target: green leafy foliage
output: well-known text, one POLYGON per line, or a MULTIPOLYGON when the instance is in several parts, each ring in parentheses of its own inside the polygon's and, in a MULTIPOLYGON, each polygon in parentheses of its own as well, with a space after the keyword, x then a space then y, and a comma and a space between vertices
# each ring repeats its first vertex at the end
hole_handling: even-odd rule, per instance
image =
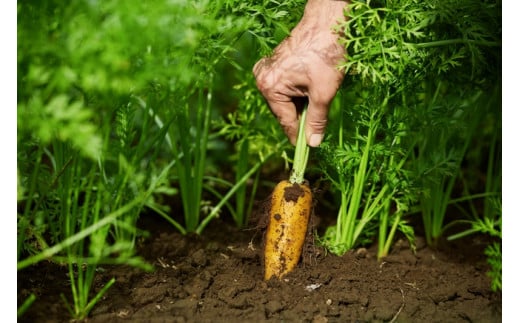
POLYGON ((244 81, 235 85, 233 90, 240 94, 237 109, 227 114, 225 118, 216 123, 216 128, 219 128, 219 135, 234 143, 236 153, 230 158, 235 166, 235 181, 237 182, 252 169, 258 170, 254 175, 253 182, 250 186, 244 185, 239 188, 235 196, 235 206, 229 209, 237 225, 241 227, 247 224, 253 208, 255 193, 258 187, 260 178, 260 170, 269 160, 273 164, 273 156, 280 154, 290 146, 279 126, 274 119, 265 101, 256 88, 251 73, 244 77, 244 81))
MULTIPOLYGON (((445 211, 452 200, 454 186, 458 178, 470 144, 479 141, 478 127, 484 122, 490 111, 499 111, 500 101, 496 95, 500 88, 500 83, 501 3, 494 1, 433 1, 427 2, 402 0, 398 1, 352 1, 346 14, 347 19, 335 28, 344 35, 340 38, 348 52, 345 62, 340 66, 347 74, 344 90, 347 94, 340 97, 337 111, 332 110, 328 136, 322 150, 322 169, 337 191, 340 207, 336 226, 329 228, 324 238, 326 245, 336 253, 343 253, 361 242, 362 232, 369 233, 374 221, 379 222, 379 257, 384 257, 388 252, 396 230, 401 230, 413 246, 413 231, 404 217, 421 210, 429 245, 433 245, 443 235, 445 211)), ((496 133, 500 128, 496 123, 490 126, 496 133)))
POLYGON ((405 0, 395 1, 384 1, 352 1, 346 22, 338 26, 338 30, 344 33, 343 41, 348 51, 348 59, 342 67, 351 75, 356 75, 365 82, 407 85, 432 77, 457 79, 467 85, 468 80, 477 80, 488 77, 496 73, 496 67, 500 59, 498 49, 501 39, 501 3, 496 1, 455 0, 445 1, 430 1, 426 4, 420 1, 405 0))
POLYGON ((404 121, 395 118, 399 115, 399 109, 391 110, 386 105, 385 96, 375 93, 371 96, 365 95, 369 93, 361 89, 360 93, 352 92, 336 102, 350 102, 354 104, 348 107, 340 107, 339 124, 330 126, 338 132, 330 134, 320 149, 320 167, 327 179, 331 181, 338 197, 340 206, 337 224, 327 230, 323 239, 324 244, 333 252, 340 255, 360 244, 370 243, 376 233, 375 222, 380 221, 380 233, 385 235, 381 242, 381 249, 389 249, 383 246, 386 240, 386 226, 392 225, 391 237, 398 227, 409 233, 410 229, 402 218, 403 213, 407 211, 415 197, 411 175, 403 166, 409 154, 402 142, 406 134, 401 123, 404 121))
POLYGON ((260 99, 250 73, 254 62, 273 48, 288 32, 301 13, 304 1, 298 0, 281 2, 270 0, 250 4, 235 0, 159 1, 107 1, 87 0, 68 3, 52 0, 39 1, 22 1, 18 3, 17 82, 18 94, 18 270, 46 259, 68 265, 71 282, 71 296, 63 296, 74 319, 84 319, 114 281, 109 281, 97 296, 90 293, 96 269, 101 264, 127 264, 150 269, 134 252, 137 238, 146 234, 135 227, 145 208, 164 217, 179 231, 200 233, 235 194, 240 215, 235 217, 237 225, 244 226, 253 201, 245 208, 245 184, 260 168, 269 157, 282 151, 279 145, 270 148, 270 140, 263 140, 262 132, 272 133, 276 119, 266 125, 259 116, 267 115, 268 108, 260 99), (220 171, 217 163, 227 163, 231 154, 225 139, 242 148, 236 150, 241 164, 237 166, 235 180, 224 197, 211 187, 220 171), (169 208, 169 200, 179 194, 185 211, 180 216, 169 208), (203 191, 214 193, 219 203, 203 199, 203 191), (230 113, 228 106, 241 105, 240 112, 230 113), (233 131, 250 125, 251 132, 233 131), (241 97, 230 99, 231 92, 241 97))
POLYGON ((501 199, 494 197, 487 197, 488 200, 492 207, 489 212, 480 217, 475 217, 471 220, 465 222, 470 224, 471 228, 458 234, 449 237, 449 239, 456 239, 469 234, 479 233, 488 235, 493 240, 485 248, 484 253, 487 257, 487 261, 490 266, 490 268, 487 274, 491 279, 491 291, 497 291, 502 289, 502 212, 501 199))
POLYGON ((488 275, 491 279, 491 288, 494 292, 502 289, 502 255, 501 244, 497 242, 493 242, 492 244, 487 246, 485 250, 485 253, 488 258, 488 262, 491 267, 490 272, 489 270, 488 275))

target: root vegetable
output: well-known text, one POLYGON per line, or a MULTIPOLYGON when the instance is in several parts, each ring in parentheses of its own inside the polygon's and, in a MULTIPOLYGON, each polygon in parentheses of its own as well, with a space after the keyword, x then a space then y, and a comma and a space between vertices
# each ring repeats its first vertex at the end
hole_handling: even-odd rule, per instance
POLYGON ((304 109, 301 116, 293 166, 290 179, 279 182, 272 193, 268 224, 266 233, 264 255, 264 279, 268 280, 273 277, 280 279, 295 268, 299 262, 305 240, 309 220, 312 208, 312 193, 310 187, 303 177, 308 158, 309 150, 304 133, 304 125, 306 113, 306 109, 304 109))
POLYGON ((304 183, 300 184, 285 180, 277 184, 272 194, 265 248, 265 280, 269 280, 273 276, 279 278, 291 271, 296 267, 299 261, 307 232, 307 228, 312 206, 312 194, 308 184, 304 183))

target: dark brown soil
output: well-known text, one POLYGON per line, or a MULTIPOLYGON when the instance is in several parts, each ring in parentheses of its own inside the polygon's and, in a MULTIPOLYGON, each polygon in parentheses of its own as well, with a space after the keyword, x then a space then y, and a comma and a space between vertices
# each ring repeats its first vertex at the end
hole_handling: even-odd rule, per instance
MULTIPOLYGON (((490 281, 486 274, 488 266, 482 252, 486 243, 478 236, 448 244, 436 251, 426 248, 420 237, 415 255, 404 241, 398 240, 389 256, 381 262, 377 262, 375 246, 354 250, 341 257, 328 254, 318 247, 306 250, 304 260, 298 268, 281 281, 264 281, 260 256, 262 240, 261 234, 253 230, 239 230, 223 222, 215 221, 206 230, 203 236, 182 236, 170 226, 165 225, 156 217, 148 217, 142 224, 152 235, 139 246, 139 253, 155 266, 155 271, 147 273, 132 267, 101 267, 94 286, 97 290, 115 276, 116 282, 92 311, 87 322, 337 322, 501 322, 502 294, 490 292, 490 281)), ((18 322, 68 322, 70 318, 59 295, 70 295, 66 268, 51 263, 44 262, 18 273, 18 305, 32 292, 39 298, 18 322)))

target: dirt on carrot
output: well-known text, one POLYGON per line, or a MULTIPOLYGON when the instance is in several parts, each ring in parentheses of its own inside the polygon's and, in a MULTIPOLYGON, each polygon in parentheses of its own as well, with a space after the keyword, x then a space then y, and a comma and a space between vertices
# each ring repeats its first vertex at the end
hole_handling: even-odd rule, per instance
POLYGON ((305 191, 302 187, 301 185, 294 183, 293 185, 285 187, 284 190, 284 198, 287 202, 292 201, 296 203, 300 197, 304 196, 305 195, 305 191))

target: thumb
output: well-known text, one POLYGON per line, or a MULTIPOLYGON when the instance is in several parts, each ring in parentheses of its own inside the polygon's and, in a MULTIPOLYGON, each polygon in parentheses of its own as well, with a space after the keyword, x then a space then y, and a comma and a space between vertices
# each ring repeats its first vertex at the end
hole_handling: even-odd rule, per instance
POLYGON ((318 104, 315 102, 309 101, 306 120, 305 129, 307 144, 312 147, 316 147, 320 145, 323 139, 327 122, 328 106, 324 104, 318 104))

